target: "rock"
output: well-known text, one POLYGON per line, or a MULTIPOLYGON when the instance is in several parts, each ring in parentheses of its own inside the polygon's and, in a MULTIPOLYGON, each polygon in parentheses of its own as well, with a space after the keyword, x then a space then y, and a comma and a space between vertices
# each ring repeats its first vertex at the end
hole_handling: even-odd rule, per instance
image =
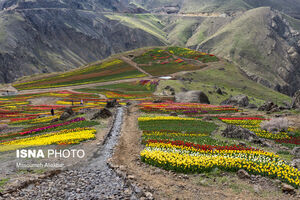
POLYGON ((147 199, 152 200, 153 198, 153 194, 149 192, 145 192, 145 195, 147 199))
POLYGON ((285 106, 281 106, 280 105, 279 110, 290 110, 290 107, 285 106))
POLYGON ((202 121, 211 121, 212 119, 212 117, 206 116, 202 118, 202 121))
POLYGON ((291 108, 291 107, 290 103, 289 103, 285 101, 283 103, 284 106, 291 108))
POLYGON ((245 107, 249 105, 249 98, 245 95, 239 95, 231 97, 230 98, 222 102, 221 101, 221 105, 232 105, 236 106, 245 107))
POLYGON ((179 115, 175 112, 172 112, 171 111, 170 116, 177 116, 179 115))
POLYGON ((163 103, 163 101, 158 99, 159 100, 154 100, 153 103, 163 103))
POLYGON ((275 104, 271 101, 267 101, 269 102, 266 102, 261 106, 258 108, 258 111, 266 111, 271 113, 274 112, 279 112, 280 110, 278 106, 278 105, 275 104))
POLYGON ((174 96, 175 94, 175 89, 170 86, 166 86, 163 91, 162 90, 163 95, 168 96, 174 96))
POLYGON ((69 118, 70 117, 72 116, 67 112, 63 112, 60 117, 59 120, 65 120, 69 118))
POLYGON ((95 120, 96 119, 101 118, 105 119, 111 117, 112 115, 111 111, 106 108, 104 108, 99 111, 100 112, 95 113, 91 119, 91 120, 95 120))
POLYGON ((74 113, 74 112, 71 107, 66 107, 68 108, 65 108, 63 113, 62 114, 59 119, 61 120, 65 120, 72 116, 74 113))
POLYGON ((271 109, 270 112, 272 113, 276 112, 280 112, 281 110, 280 111, 279 107, 275 107, 271 109))
POLYGON ((294 157, 299 157, 300 159, 300 147, 294 147, 292 151, 292 155, 296 156, 294 157))
POLYGON ((298 90, 294 95, 292 101, 292 106, 290 106, 294 109, 299 109, 300 107, 300 90, 298 90))
POLYGON ((257 105, 253 104, 250 104, 246 107, 249 109, 257 109, 258 108, 257 105))
POLYGON ((126 178, 134 180, 135 178, 135 176, 133 175, 128 175, 128 177, 126 178))
POLYGON ((69 113, 67 114, 73 115, 74 113, 74 112, 71 107, 68 107, 64 109, 64 112, 69 113))
POLYGON ((223 93, 221 89, 219 87, 216 91, 217 94, 223 95, 223 93))
POLYGON ((222 136, 229 138, 234 138, 243 139, 251 141, 255 140, 259 140, 258 136, 254 133, 250 131, 247 129, 237 126, 231 125, 227 125, 227 128, 222 132, 222 136))
POLYGON ((237 175, 240 179, 250 179, 250 176, 248 172, 243 169, 239 169, 241 170, 238 170, 237 175))
POLYGON ((175 97, 176 102, 189 103, 197 103, 210 104, 210 102, 207 96, 204 92, 200 91, 187 91, 189 92, 184 92, 178 93, 175 97))
POLYGON ((282 183, 281 188, 284 193, 293 194, 295 194, 295 188, 292 186, 285 183, 282 183))
POLYGON ((112 108, 117 106, 118 104, 117 100, 115 99, 111 101, 107 101, 106 108, 112 108))
POLYGON ((300 169, 300 159, 295 159, 291 162, 291 166, 296 167, 294 168, 300 169))
POLYGON ((262 187, 259 185, 255 185, 253 186, 254 192, 259 194, 262 190, 262 187))

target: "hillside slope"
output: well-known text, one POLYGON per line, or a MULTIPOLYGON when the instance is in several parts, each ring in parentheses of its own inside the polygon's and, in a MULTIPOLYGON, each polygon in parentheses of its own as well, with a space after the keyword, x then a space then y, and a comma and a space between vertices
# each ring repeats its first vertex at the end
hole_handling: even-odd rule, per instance
POLYGON ((143 7, 151 11, 157 12, 180 13, 222 13, 233 14, 237 12, 243 11, 264 6, 268 6, 274 9, 284 12, 289 15, 300 18, 300 0, 130 0, 130 1, 143 7))
MULTIPOLYGON (((281 92, 289 95, 293 93, 299 88, 300 82, 300 34, 291 27, 286 19, 279 13, 268 8, 264 7, 251 10, 245 13, 240 17, 235 19, 229 24, 220 29, 213 35, 209 37, 198 45, 194 46, 197 49, 208 51, 234 61, 240 65, 241 67, 250 78, 264 85, 275 89, 281 92)), ((295 21, 295 24, 300 23, 300 21, 295 21)))
POLYGON ((260 105, 267 100, 275 101, 277 103, 290 102, 291 98, 287 96, 248 79, 239 69, 237 66, 224 60, 211 55, 185 48, 175 47, 157 47, 155 48, 143 48, 119 54, 81 68, 62 73, 50 74, 46 77, 45 76, 27 77, 15 83, 14 86, 22 93, 38 91, 36 90, 41 88, 45 92, 54 88, 59 89, 80 89, 77 91, 86 92, 97 93, 111 97, 124 97, 128 98, 133 96, 142 97, 144 93, 147 97, 156 90, 153 89, 136 87, 136 80, 154 80, 151 82, 159 84, 155 93, 158 95, 164 95, 165 88, 173 88, 177 94, 184 88, 187 90, 200 90, 206 93, 213 104, 218 104, 233 95, 244 94, 249 96, 251 102, 260 105), (159 79, 158 77, 168 75, 175 77, 171 80, 167 80, 159 79), (223 94, 221 95, 215 92, 217 87, 222 88, 223 94), (124 88, 130 87, 131 90, 122 91, 124 88), (134 91, 136 89, 141 91, 134 91))

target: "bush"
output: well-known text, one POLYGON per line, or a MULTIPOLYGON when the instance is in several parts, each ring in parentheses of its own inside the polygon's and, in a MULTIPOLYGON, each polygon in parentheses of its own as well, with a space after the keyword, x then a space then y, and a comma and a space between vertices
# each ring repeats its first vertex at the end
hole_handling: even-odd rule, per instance
POLYGON ((283 132, 287 131, 289 126, 289 122, 287 118, 275 118, 268 121, 266 121, 261 124, 261 128, 267 131, 274 133, 283 132))

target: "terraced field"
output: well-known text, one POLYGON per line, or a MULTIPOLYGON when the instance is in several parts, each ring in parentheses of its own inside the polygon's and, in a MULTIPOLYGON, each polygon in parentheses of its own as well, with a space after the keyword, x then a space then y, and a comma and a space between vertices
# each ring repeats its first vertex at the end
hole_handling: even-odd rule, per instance
POLYGON ((13 85, 18 89, 23 90, 27 89, 50 88, 61 87, 68 86, 81 85, 93 83, 105 82, 126 79, 142 77, 146 75, 142 73, 136 69, 128 64, 118 59, 114 60, 108 61, 103 63, 94 65, 84 68, 79 69, 58 75, 43 79, 40 79, 35 81, 22 83, 13 85))

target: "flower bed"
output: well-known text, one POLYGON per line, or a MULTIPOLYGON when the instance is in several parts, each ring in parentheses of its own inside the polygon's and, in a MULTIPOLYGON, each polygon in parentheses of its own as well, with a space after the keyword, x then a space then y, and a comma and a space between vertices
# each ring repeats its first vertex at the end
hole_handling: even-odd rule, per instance
POLYGON ((267 120, 268 119, 258 118, 236 118, 232 117, 234 118, 218 118, 221 120, 225 123, 243 127, 244 128, 248 129, 253 132, 258 136, 263 138, 270 139, 281 140, 290 139, 290 136, 285 132, 281 132, 277 134, 274 134, 260 128, 260 124, 265 120, 267 120))
POLYGON ((0 144, 0 152, 8 151, 33 146, 40 146, 56 144, 76 144, 81 142, 82 141, 91 139, 95 138, 95 136, 96 130, 91 128, 76 128, 78 129, 63 130, 58 132, 31 137, 27 138, 19 139, 3 143, 0 144))
POLYGON ((168 102, 162 103, 160 103, 144 102, 140 104, 140 108, 143 112, 152 113, 168 113, 175 112, 178 114, 183 114, 189 116, 195 117, 200 116, 204 114, 210 114, 227 113, 238 112, 238 109, 232 106, 220 106, 204 104, 194 103, 175 103, 171 101, 168 102))
POLYGON ((182 151, 175 148, 165 149, 153 148, 149 147, 141 152, 141 158, 143 162, 169 170, 186 173, 200 173, 213 170, 215 167, 227 171, 237 171, 240 169, 244 169, 250 173, 279 179, 296 187, 300 187, 300 173, 297 169, 290 166, 285 162, 263 154, 251 154, 256 151, 233 151, 229 153, 223 151, 191 152, 182 151))

